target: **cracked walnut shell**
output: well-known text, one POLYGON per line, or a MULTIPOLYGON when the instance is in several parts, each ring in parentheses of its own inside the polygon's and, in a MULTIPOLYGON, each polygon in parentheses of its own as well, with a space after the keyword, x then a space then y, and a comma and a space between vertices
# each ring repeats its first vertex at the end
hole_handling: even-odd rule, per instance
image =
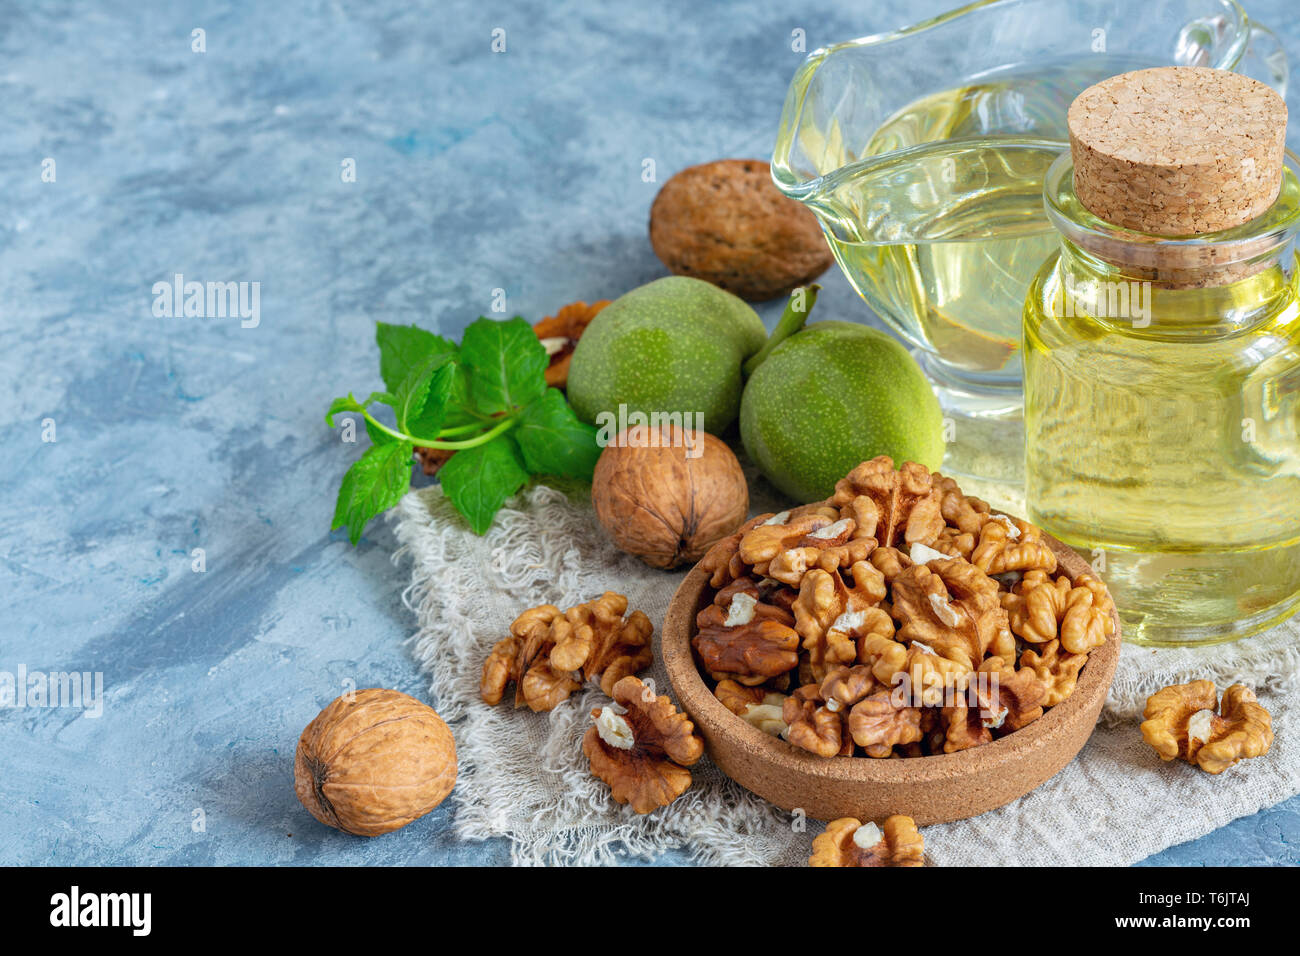
POLYGON ((1141 730, 1144 739, 1164 761, 1180 758, 1212 774, 1219 774, 1241 760, 1259 756, 1269 751, 1273 738, 1270 714, 1258 703, 1254 693, 1243 684, 1234 684, 1226 690, 1220 704, 1215 684, 1207 679, 1163 688, 1147 700, 1141 730))
POLYGON ((686 715, 678 712, 667 696, 655 696, 649 687, 636 677, 627 676, 616 684, 611 695, 614 705, 593 709, 592 714, 594 725, 584 735, 583 750, 589 760, 592 773, 609 785, 615 802, 630 804, 635 813, 644 814, 669 804, 689 788, 691 781, 690 767, 703 756, 703 744, 686 715))
POLYGON ((895 815, 886 819, 882 828, 870 822, 862 823, 854 818, 841 818, 829 823, 825 831, 814 839, 813 852, 808 865, 816 867, 920 867, 924 865, 924 841, 911 817, 895 815))

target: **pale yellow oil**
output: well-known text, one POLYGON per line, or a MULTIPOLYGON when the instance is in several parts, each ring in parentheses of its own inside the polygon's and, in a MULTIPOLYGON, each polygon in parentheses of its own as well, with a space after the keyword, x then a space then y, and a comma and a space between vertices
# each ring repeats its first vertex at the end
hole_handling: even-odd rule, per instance
POLYGON ((825 139, 825 167, 846 167, 818 211, 831 225, 828 237, 836 260, 867 303, 913 344, 938 355, 942 367, 973 383, 1018 385, 1022 305, 1032 276, 1059 243, 1043 212, 1042 189, 1046 168, 1069 145, 1064 121, 1069 103, 1082 89, 1112 74, 1150 64, 1110 57, 1083 57, 1003 70, 967 84, 916 99, 880 126, 867 144, 841 142, 832 129, 825 139))
POLYGON ((1060 252, 1048 261, 1035 280, 1024 310, 1026 467, 1030 519, 1089 556, 1109 587, 1125 624, 1125 639, 1156 644, 1212 643, 1256 632, 1293 612, 1300 594, 1300 313, 1296 285, 1279 266, 1224 286, 1199 289, 1151 289, 1151 325, 1139 329, 1132 320, 1064 314, 1060 252))

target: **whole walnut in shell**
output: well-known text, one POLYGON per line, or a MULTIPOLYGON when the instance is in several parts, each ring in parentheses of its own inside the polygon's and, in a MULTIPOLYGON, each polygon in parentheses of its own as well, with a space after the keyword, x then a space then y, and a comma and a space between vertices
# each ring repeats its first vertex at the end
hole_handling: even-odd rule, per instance
POLYGON ((356 835, 377 836, 400 828, 435 809, 453 789, 457 774, 456 748, 450 729, 431 707, 405 694, 387 689, 367 689, 335 699, 306 727, 299 741, 295 762, 295 792, 302 803, 318 821, 356 835))
POLYGON ((635 424, 624 431, 601 454, 593 475, 592 497, 598 519, 620 549, 637 556, 654 568, 672 568, 697 561, 715 542, 735 531, 748 511, 748 488, 738 460, 725 443, 704 431, 686 431, 675 425, 658 428, 635 424))
POLYGON ((750 301, 768 300, 809 282, 828 269, 834 261, 815 216, 806 206, 783 195, 772 181, 768 161, 755 159, 724 159, 684 169, 665 182, 651 208, 649 228, 651 243, 657 256, 673 273, 703 279, 750 301))

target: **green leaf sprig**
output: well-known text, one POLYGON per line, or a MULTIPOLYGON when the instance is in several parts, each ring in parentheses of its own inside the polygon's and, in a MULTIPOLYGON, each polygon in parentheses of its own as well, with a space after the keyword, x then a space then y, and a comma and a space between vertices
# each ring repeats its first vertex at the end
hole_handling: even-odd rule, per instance
POLYGON ((372 444, 343 476, 331 528, 345 527, 354 546, 371 519, 396 504, 409 488, 412 454, 417 446, 456 452, 438 471, 444 493, 477 534, 485 534, 502 504, 536 474, 590 479, 599 453, 596 428, 579 421, 561 392, 546 385, 547 352, 527 322, 520 317, 502 321, 481 317, 467 327, 460 345, 415 326, 377 324, 376 336, 385 391, 371 393, 364 402, 350 394, 332 401, 325 420, 333 428, 335 414, 360 413, 372 444), (378 403, 392 408, 397 425, 390 427, 377 420, 369 410, 378 403))

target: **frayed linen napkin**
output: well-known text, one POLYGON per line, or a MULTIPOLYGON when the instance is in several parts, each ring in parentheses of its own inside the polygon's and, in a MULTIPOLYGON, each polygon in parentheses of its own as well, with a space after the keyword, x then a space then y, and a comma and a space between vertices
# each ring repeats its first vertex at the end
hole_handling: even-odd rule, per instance
MULTIPOLYGON (((430 691, 439 712, 454 728, 461 770, 454 793, 456 832, 465 839, 509 838, 515 863, 592 865, 682 849, 700 863, 730 865, 804 865, 821 822, 797 820, 726 778, 706 757, 693 768, 693 786, 673 804, 642 817, 611 800, 607 786, 591 775, 580 745, 594 707, 606 702, 599 689, 587 687, 547 715, 483 704, 478 693, 482 661, 522 609, 546 603, 568 607, 614 589, 659 626, 683 574, 654 570, 612 546, 587 502, 542 485, 525 490, 500 512, 486 536, 473 535, 436 486, 408 493, 396 511, 397 561, 410 561, 412 579, 403 597, 419 623, 410 645, 431 681, 430 691)), ((1291 697, 1300 668, 1300 622, 1294 619, 1262 635, 1232 644, 1189 650, 1159 650, 1126 645, 1099 726, 1080 754, 1066 769, 1031 793, 1000 809, 975 818, 923 828, 928 860, 937 865, 1126 865, 1300 793, 1300 711, 1291 697), (1165 685, 1210 677, 1221 689, 1238 680, 1252 686, 1274 717, 1275 741, 1269 753, 1213 777, 1181 761, 1162 764, 1137 729, 1146 696, 1165 685)), ((648 674, 660 692, 672 693, 664 669, 657 662, 648 674)))

